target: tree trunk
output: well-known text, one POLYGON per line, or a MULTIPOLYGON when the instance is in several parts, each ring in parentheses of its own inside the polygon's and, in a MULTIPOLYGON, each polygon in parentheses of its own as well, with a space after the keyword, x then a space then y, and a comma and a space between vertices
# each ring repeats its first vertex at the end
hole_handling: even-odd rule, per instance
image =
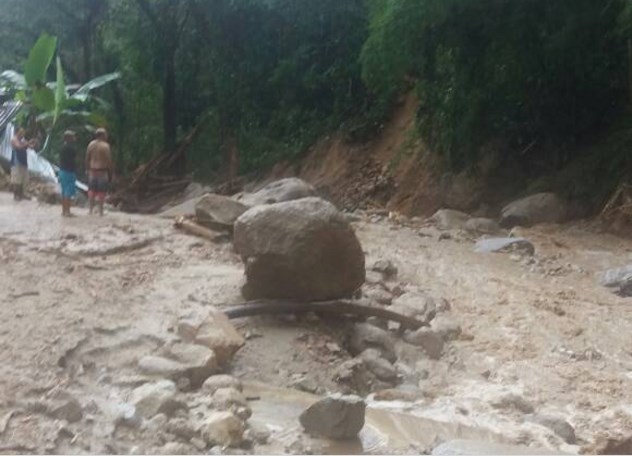
MULTIPOLYGON (((165 69, 163 91, 163 116, 164 144, 165 152, 169 154, 174 153, 176 148, 177 132, 177 109, 175 76, 175 50, 168 53, 165 65, 165 69)), ((182 163, 175 166, 184 170, 184 158, 181 158, 182 163)))

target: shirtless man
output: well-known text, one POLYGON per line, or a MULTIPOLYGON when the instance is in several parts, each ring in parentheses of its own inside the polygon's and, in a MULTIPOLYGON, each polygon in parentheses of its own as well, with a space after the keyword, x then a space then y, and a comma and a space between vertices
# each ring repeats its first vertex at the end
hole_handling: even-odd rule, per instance
POLYGON ((88 144, 86 156, 86 168, 88 175, 89 198, 90 214, 93 213, 95 202, 98 203, 99 214, 103 216, 104 211, 103 207, 105 198, 113 171, 113 163, 110 146, 107 141, 108 137, 105 129, 99 128, 96 132, 96 138, 88 144))

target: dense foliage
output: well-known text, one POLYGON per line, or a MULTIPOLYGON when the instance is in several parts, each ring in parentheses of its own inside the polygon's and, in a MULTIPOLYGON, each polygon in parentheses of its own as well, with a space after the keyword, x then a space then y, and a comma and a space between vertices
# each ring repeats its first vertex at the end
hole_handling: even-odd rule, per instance
POLYGON ((508 158, 536 161, 543 159, 558 167, 572 159, 566 151, 585 138, 624 118, 630 99, 632 17, 628 0, 319 0, 4 0, 0 18, 0 70, 20 67, 41 31, 59 36, 61 61, 70 80, 84 82, 97 74, 120 71, 123 77, 115 86, 101 89, 105 102, 102 109, 113 135, 121 167, 130 168, 161 151, 169 154, 200 121, 204 125, 180 170, 194 170, 206 178, 226 165, 230 152, 238 149, 242 171, 261 169, 280 159, 295 157, 323 134, 342 129, 353 139, 375 133, 400 95, 414 88, 420 100, 418 123, 423 139, 457 168, 475 164, 483 148, 494 140, 508 158))

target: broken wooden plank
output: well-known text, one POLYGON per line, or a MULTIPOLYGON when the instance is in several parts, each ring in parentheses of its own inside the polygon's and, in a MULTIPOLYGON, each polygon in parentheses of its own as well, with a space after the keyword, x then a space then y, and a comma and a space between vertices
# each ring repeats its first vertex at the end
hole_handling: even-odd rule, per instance
POLYGON ((428 325, 428 323, 379 307, 371 307, 344 300, 339 300, 319 302, 273 301, 262 300, 260 301, 251 301, 244 304, 226 309, 224 313, 231 319, 254 316, 277 314, 286 314, 307 313, 311 312, 338 315, 351 315, 365 317, 375 317, 393 321, 399 323, 403 327, 407 329, 415 330, 428 325))
POLYGON ((181 216, 175 219, 174 226, 177 228, 197 236, 202 237, 209 240, 213 242, 218 242, 226 237, 225 233, 220 233, 216 232, 198 224, 191 220, 183 216, 181 216))

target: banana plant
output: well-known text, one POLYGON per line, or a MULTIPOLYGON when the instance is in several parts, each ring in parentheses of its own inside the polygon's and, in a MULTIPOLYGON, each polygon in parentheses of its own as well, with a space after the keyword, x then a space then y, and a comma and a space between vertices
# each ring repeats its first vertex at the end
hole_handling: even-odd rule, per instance
POLYGON ((30 51, 22 74, 10 69, 0 73, 0 86, 6 87, 15 92, 15 100, 23 104, 20 114, 31 129, 43 129, 49 133, 62 116, 85 119, 88 123, 103 125, 104 121, 103 117, 86 109, 90 101, 98 99, 90 95, 92 91, 120 78, 120 74, 116 72, 99 76, 80 86, 74 85, 66 85, 61 59, 57 55, 56 62, 56 82, 46 82, 48 72, 57 52, 58 41, 56 37, 43 33, 30 51))

